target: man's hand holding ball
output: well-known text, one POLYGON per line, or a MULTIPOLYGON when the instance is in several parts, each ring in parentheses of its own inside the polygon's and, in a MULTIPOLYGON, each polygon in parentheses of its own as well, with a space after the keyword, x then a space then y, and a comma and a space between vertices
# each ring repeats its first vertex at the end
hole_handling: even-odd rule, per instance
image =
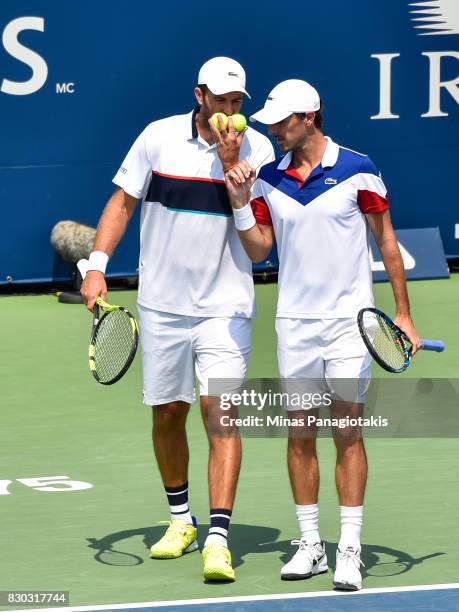
POLYGON ((209 120, 209 126, 214 138, 218 154, 222 163, 224 173, 239 163, 239 152, 246 128, 246 120, 244 116, 238 113, 228 116, 221 112, 217 112, 212 115, 209 120))
MULTIPOLYGON (((229 117, 225 114, 220 112, 216 112, 211 117, 211 122, 220 132, 224 130, 228 129, 229 121, 229 117)), ((241 132, 246 129, 247 123, 246 118, 241 113, 237 113, 230 116, 235 132, 241 132)))
POLYGON ((228 126, 228 117, 226 114, 219 112, 215 113, 211 116, 211 121, 214 126, 220 131, 226 130, 228 126))

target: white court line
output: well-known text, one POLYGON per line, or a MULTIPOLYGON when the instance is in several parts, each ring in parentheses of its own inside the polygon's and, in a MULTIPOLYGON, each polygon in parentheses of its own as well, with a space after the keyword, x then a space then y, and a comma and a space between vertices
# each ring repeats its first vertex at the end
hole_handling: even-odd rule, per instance
POLYGON ((135 603, 100 605, 68 607, 60 607, 13 610, 11 612, 91 612, 95 611, 152 608, 167 606, 181 606, 203 604, 232 603, 243 602, 296 599, 302 599, 318 597, 338 597, 342 596, 349 597, 365 595, 388 593, 408 592, 438 590, 455 589, 459 589, 459 583, 451 583, 449 584, 441 584, 363 589, 356 592, 319 591, 315 592, 261 595, 195 599, 185 600, 158 601, 135 603))

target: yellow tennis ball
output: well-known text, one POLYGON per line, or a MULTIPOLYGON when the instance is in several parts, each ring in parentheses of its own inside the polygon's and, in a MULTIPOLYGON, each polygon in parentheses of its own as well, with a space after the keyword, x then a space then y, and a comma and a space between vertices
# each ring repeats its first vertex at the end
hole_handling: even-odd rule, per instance
POLYGON ((228 124, 228 116, 225 114, 220 112, 218 113, 214 113, 211 118, 211 120, 215 127, 219 130, 220 130, 220 126, 219 117, 221 118, 224 124, 225 129, 227 128, 228 124))
POLYGON ((241 114, 237 113, 231 116, 235 130, 239 132, 243 131, 246 127, 247 126, 247 122, 245 116, 241 114))

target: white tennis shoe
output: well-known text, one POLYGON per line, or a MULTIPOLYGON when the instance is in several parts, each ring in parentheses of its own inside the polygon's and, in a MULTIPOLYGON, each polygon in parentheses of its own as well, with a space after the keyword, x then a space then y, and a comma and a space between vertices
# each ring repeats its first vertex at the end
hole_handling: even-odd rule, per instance
POLYGON ((290 541, 292 545, 297 545, 298 549, 290 561, 283 566, 281 570, 281 580, 298 580, 305 579, 313 575, 327 572, 328 568, 327 559, 323 542, 316 542, 311 544, 302 539, 290 541))
POLYGON ((336 566, 334 576, 334 585, 337 589, 348 590, 358 590, 362 589, 362 578, 359 566, 364 565, 360 558, 360 548, 349 546, 343 551, 337 549, 336 558, 336 566))

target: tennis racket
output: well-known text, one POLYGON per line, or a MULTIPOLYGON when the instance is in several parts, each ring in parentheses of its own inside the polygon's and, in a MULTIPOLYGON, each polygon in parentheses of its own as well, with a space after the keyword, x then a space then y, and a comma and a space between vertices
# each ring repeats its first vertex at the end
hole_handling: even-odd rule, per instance
POLYGON ((137 322, 133 315, 124 307, 109 304, 99 297, 96 301, 93 311, 93 326, 89 349, 89 368, 95 379, 101 384, 109 385, 119 381, 129 368, 136 354, 139 334, 137 322))
MULTIPOLYGON (((412 346, 404 333, 388 316, 378 309, 374 308, 364 308, 359 311, 357 321, 360 333, 367 348, 374 360, 387 371, 394 373, 400 373, 407 369, 411 361, 412 346)), ((444 351, 444 343, 439 340, 432 340, 422 339, 420 349, 440 352, 444 351)))

